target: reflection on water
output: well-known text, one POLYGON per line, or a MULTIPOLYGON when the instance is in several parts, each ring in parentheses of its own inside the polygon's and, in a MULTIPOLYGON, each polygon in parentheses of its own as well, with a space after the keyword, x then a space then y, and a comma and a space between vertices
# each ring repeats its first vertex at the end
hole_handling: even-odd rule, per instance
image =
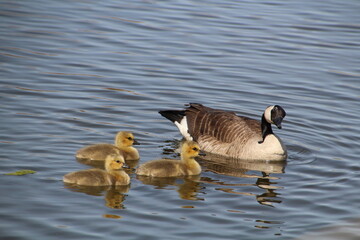
POLYGON ((110 208, 117 209, 123 209, 126 207, 123 205, 124 199, 125 201, 126 195, 123 193, 127 193, 129 191, 130 187, 129 184, 128 186, 124 186, 121 188, 112 188, 106 191, 105 198, 105 205, 110 208))
POLYGON ((256 194, 249 192, 238 191, 233 188, 226 188, 222 187, 216 189, 224 192, 234 194, 238 194, 252 196, 256 198, 257 202, 263 205, 273 206, 272 203, 282 203, 277 197, 279 194, 274 191, 283 187, 276 186, 277 182, 273 181, 280 178, 271 176, 269 175, 274 174, 284 173, 286 161, 279 162, 257 161, 252 162, 230 158, 208 153, 206 156, 201 158, 202 166, 207 169, 204 171, 209 171, 218 174, 244 178, 257 178, 256 182, 253 184, 231 184, 207 179, 203 179, 203 182, 225 186, 239 187, 250 186, 255 186, 265 191, 261 194, 256 194), (248 173, 253 171, 261 173, 260 174, 248 173))
POLYGON ((178 177, 179 178, 173 177, 165 178, 155 177, 143 176, 137 175, 137 179, 141 181, 143 184, 156 186, 155 187, 155 189, 163 189, 170 185, 171 186, 175 186, 180 198, 182 199, 189 200, 203 200, 205 199, 199 197, 198 194, 202 188, 200 184, 200 176, 196 176, 178 177))
POLYGON ((118 215, 112 214, 104 214, 103 216, 104 218, 117 219, 121 219, 122 217, 118 215))
POLYGON ((273 206, 273 203, 281 203, 282 201, 277 198, 279 194, 274 190, 283 188, 279 186, 273 186, 278 183, 269 181, 271 180, 267 177, 263 178, 258 178, 255 184, 241 184, 220 182, 216 180, 209 178, 201 178, 201 182, 210 184, 224 186, 222 187, 215 188, 215 190, 221 191, 226 193, 242 195, 251 196, 255 197, 257 202, 263 205, 273 206), (251 192, 237 190, 237 188, 242 187, 251 187, 255 186, 265 191, 260 194, 255 194, 251 192))
POLYGON ((248 174, 249 171, 255 171, 262 172, 264 177, 269 177, 270 174, 275 173, 284 173, 285 168, 286 164, 286 161, 275 162, 261 161, 246 161, 232 158, 228 158, 221 156, 209 153, 207 153, 206 156, 201 158, 203 167, 206 167, 206 170, 219 174, 238 177, 246 177, 250 178, 254 177, 257 178, 261 176, 256 175, 248 174))
MULTIPOLYGON (((197 159, 202 167, 202 172, 210 172, 218 174, 242 178, 252 178, 256 179, 256 183, 229 183, 208 177, 202 177, 196 180, 206 184, 223 186, 214 189, 225 193, 254 196, 257 202, 263 205, 273 206, 273 203, 279 203, 283 202, 278 197, 279 193, 274 190, 282 189, 276 181, 280 177, 271 176, 271 174, 284 174, 287 161, 278 161, 274 162, 268 161, 246 161, 238 159, 229 158, 210 153, 206 153, 206 156, 197 159), (242 191, 235 189, 238 187, 257 187, 264 191, 260 194, 256 194, 248 191, 242 191)), ((144 184, 150 184, 161 188, 167 185, 176 185, 176 178, 169 179, 153 178, 148 177, 144 178, 137 176, 144 184)), ((177 140, 168 140, 163 147, 163 154, 175 156, 178 156, 179 148, 182 142, 177 140)), ((183 190, 181 196, 191 196, 194 192, 188 186, 182 188, 183 190), (185 194, 187 190, 191 191, 185 194)), ((180 188, 176 191, 180 192, 180 188)), ((187 198, 180 197, 184 199, 189 199, 187 198)))
MULTIPOLYGON (((277 189, 282 189, 282 187, 277 185, 277 181, 278 177, 271 176, 271 174, 280 174, 284 173, 286 162, 287 161, 279 162, 256 161, 252 162, 244 161, 231 158, 227 158, 213 154, 207 153, 207 155, 197 160, 202 164, 203 171, 242 178, 256 178, 256 183, 228 183, 207 177, 203 177, 195 176, 182 179, 183 183, 179 183, 180 178, 154 178, 143 176, 136 176, 142 183, 156 186, 156 188, 164 188, 169 185, 177 186, 177 190, 179 194, 180 198, 191 200, 204 200, 203 198, 199 198, 196 194, 202 188, 200 183, 204 184, 217 185, 222 186, 214 189, 227 193, 254 196, 257 202, 263 205, 273 206, 273 203, 281 203, 278 197, 277 189), (255 194, 251 192, 237 190, 238 187, 252 187, 256 186, 264 191, 260 194, 255 194), (259 175, 255 173, 259 171, 259 175)), ((165 146, 163 148, 163 154, 178 156, 177 149, 181 142, 174 140, 176 141, 167 141, 165 146)))
MULTIPOLYGON (((22 177, 0 175, 0 193, 1 239, 99 239, 106 233, 106 239, 152 239, 155 228, 161 239, 182 239, 186 236, 208 239, 293 239, 315 228, 321 230, 326 224, 325 238, 357 239, 359 235, 359 198, 354 189, 358 189, 360 175, 358 152, 360 139, 358 110, 360 85, 359 76, 359 16, 360 1, 225 1, 92 1, 7 1, 1 1, 1 39, 0 54, 1 116, 2 136, 0 140, 1 171, 10 172, 20 168, 34 169, 38 173, 22 177), (116 130, 125 129, 133 131, 141 138, 141 163, 159 157, 164 150, 163 157, 180 158, 174 150, 178 142, 164 140, 181 137, 177 130, 158 114, 158 110, 176 108, 181 104, 190 101, 197 102, 228 110, 257 119, 264 106, 274 104, 285 105, 288 114, 281 138, 287 146, 289 155, 286 164, 270 163, 248 163, 223 160, 200 159, 203 170, 199 178, 157 179, 137 179, 133 172, 138 162, 126 162, 132 169, 125 170, 132 176, 131 189, 119 190, 112 187, 95 187, 64 186, 58 179, 78 165, 73 158, 77 149, 92 142, 107 142, 116 130), (340 230, 342 235, 333 234, 340 230), (115 220, 121 218, 121 225, 115 220)), ((88 162, 93 167, 103 168, 103 163, 88 162)), ((307 239, 319 239, 319 234, 311 235, 307 239)))
POLYGON ((264 190, 264 193, 256 195, 256 199, 260 204, 272 206, 273 203, 281 203, 282 201, 276 198, 279 194, 274 191, 277 189, 281 189, 282 187, 277 186, 273 186, 278 183, 276 182, 270 182, 270 179, 268 178, 259 178, 256 183, 257 184, 255 185, 264 190))
POLYGON ((110 208, 117 209, 124 209, 125 207, 123 203, 126 197, 126 193, 130 190, 130 185, 122 186, 83 186, 65 183, 64 184, 65 188, 75 192, 79 192, 84 193, 88 195, 99 196, 104 196, 105 201, 105 205, 110 208))
POLYGON ((269 226, 274 225, 279 225, 285 223, 281 221, 276 221, 260 220, 259 220, 254 221, 258 224, 253 227, 264 229, 268 229, 272 227, 269 226), (263 225, 258 225, 259 223, 266 224, 265 226, 263 225))

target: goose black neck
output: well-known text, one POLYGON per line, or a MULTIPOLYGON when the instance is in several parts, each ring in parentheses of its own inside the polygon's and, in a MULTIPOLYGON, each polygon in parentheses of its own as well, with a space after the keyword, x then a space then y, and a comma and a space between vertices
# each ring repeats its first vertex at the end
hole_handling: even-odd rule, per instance
POLYGON ((266 120, 264 114, 262 116, 261 125, 262 137, 262 141, 259 141, 260 144, 263 143, 267 135, 272 134, 273 134, 272 128, 270 123, 266 120))

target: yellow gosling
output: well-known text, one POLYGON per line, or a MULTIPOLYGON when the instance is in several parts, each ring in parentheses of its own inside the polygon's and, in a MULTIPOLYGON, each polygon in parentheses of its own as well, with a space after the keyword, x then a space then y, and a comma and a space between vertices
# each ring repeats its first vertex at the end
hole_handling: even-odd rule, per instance
POLYGON ((105 162, 105 170, 96 168, 83 170, 78 171, 69 173, 63 176, 63 181, 66 183, 81 185, 88 186, 96 186, 119 185, 128 185, 130 182, 130 178, 128 174, 123 170, 123 166, 125 162, 123 157, 121 155, 111 154, 106 157, 105 162))
POLYGON ((172 177, 194 175, 199 175, 201 172, 201 167, 194 157, 201 155, 199 146, 196 142, 192 141, 187 141, 182 144, 181 150, 181 160, 163 159, 157 160, 153 160, 140 165, 136 172, 138 175, 142 175, 156 177, 172 177))
POLYGON ((118 154, 116 155, 122 154, 125 160, 139 160, 139 153, 137 149, 132 145, 137 143, 132 132, 121 131, 116 134, 115 139, 114 145, 106 143, 95 144, 87 146, 78 150, 76 154, 76 158, 80 159, 99 160, 105 160, 106 156, 110 154, 118 154))
POLYGON ((135 139, 133 134, 130 132, 126 132, 122 131, 124 132, 119 132, 116 136, 115 141, 115 145, 120 149, 122 154, 123 154, 125 160, 137 160, 140 158, 138 150, 134 147, 133 146, 134 144, 138 144, 138 143, 135 139))

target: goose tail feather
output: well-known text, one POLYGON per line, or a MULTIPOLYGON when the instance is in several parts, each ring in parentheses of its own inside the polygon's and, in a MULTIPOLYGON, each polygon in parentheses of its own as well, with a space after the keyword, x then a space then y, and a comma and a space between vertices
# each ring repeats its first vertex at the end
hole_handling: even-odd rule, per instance
POLYGON ((185 110, 166 110, 162 111, 159 111, 160 114, 171 121, 177 126, 179 130, 182 135, 186 140, 191 141, 193 140, 193 137, 190 135, 188 126, 187 121, 186 114, 185 110))
POLYGON ((163 110, 158 112, 164 117, 168 119, 173 122, 177 122, 180 123, 181 121, 185 116, 185 110, 163 110))

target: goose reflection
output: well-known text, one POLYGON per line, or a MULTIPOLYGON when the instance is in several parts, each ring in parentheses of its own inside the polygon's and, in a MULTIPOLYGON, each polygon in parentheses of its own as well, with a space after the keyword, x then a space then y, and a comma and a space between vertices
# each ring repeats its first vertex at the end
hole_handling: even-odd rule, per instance
POLYGON ((256 178, 256 182, 248 184, 230 184, 218 181, 208 178, 203 178, 202 182, 224 186, 216 189, 228 193, 246 195, 255 197, 258 203, 264 205, 273 206, 273 203, 281 203, 281 201, 278 197, 277 189, 281 189, 283 187, 277 185, 277 177, 269 176, 272 174, 281 174, 285 172, 286 161, 280 162, 258 161, 254 162, 241 160, 232 158, 228 158, 213 154, 207 153, 207 156, 201 158, 201 165, 209 172, 224 175, 245 178, 256 178), (237 187, 251 186, 255 186, 265 191, 261 194, 257 194, 246 192, 239 192, 232 188, 227 187, 237 187))
POLYGON ((201 191, 202 187, 200 181, 200 177, 199 175, 195 176, 177 177, 170 177, 162 178, 145 176, 137 175, 136 178, 146 185, 152 185, 157 189, 164 189, 169 186, 173 186, 177 187, 176 191, 178 192, 179 196, 181 199, 190 200, 205 200, 197 195, 201 191))
POLYGON ((74 192, 79 192, 94 196, 104 196, 105 203, 105 207, 106 206, 113 209, 124 209, 125 207, 123 203, 127 195, 126 194, 130 189, 130 185, 107 186, 84 186, 65 183, 64 184, 65 188, 66 188, 74 192))
POLYGON ((259 161, 247 161, 239 159, 232 158, 228 158, 213 154, 207 152, 205 157, 201 157, 202 165, 208 169, 206 170, 219 174, 238 177, 246 177, 250 178, 255 177, 255 178, 262 177, 258 175, 249 174, 248 171, 256 171, 261 172, 263 177, 269 177, 270 174, 279 173, 284 173, 286 161, 279 162, 259 161))

